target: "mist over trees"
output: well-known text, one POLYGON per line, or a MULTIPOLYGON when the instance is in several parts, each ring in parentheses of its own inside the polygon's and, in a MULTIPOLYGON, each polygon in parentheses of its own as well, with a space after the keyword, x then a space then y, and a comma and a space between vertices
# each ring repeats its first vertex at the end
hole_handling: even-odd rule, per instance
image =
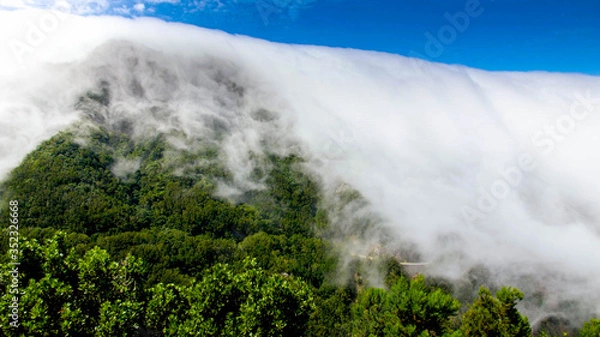
MULTIPOLYGON (((467 328, 482 333, 523 331, 528 323, 536 336, 584 333, 583 323, 600 314, 599 248, 600 156, 594 145, 598 143, 600 79, 596 76, 540 72, 495 72, 367 51, 275 43, 171 22, 102 16, 73 17, 55 26, 52 34, 36 34, 54 24, 52 12, 11 10, 0 12, 0 39, 5 46, 32 44, 25 55, 5 47, 0 56, 0 177, 8 179, 0 189, 0 215, 4 230, 10 222, 9 201, 19 200, 19 238, 47 246, 60 229, 80 260, 95 246, 107 252, 111 262, 122 263, 129 255, 141 260, 144 268, 137 287, 147 294, 130 311, 146 316, 149 293, 156 286, 193 287, 217 266, 237 267, 248 259, 267 274, 293 278, 310 286, 314 296, 305 334, 331 336, 371 332, 449 334, 467 328), (410 320, 389 293, 399 280, 413 280, 420 273, 425 274, 423 299, 439 289, 460 302, 460 308, 449 318, 439 317, 440 328, 424 327, 410 320), (524 295, 515 307, 529 322, 511 318, 507 324, 478 324, 477 319, 498 317, 514 311, 496 295, 504 286, 520 288, 524 295), (430 262, 424 266, 405 266, 399 262, 430 262), (478 300, 482 285, 492 293, 478 300)), ((143 321, 132 324, 140 335, 162 329, 143 321)), ((22 273, 21 289, 44 276, 22 273)), ((22 318, 33 322, 44 316, 24 309, 22 318)), ((112 314, 116 299, 99 299, 112 314)), ((64 296, 54 307, 78 306, 64 296)), ((4 231, 0 243, 13 244, 11 231, 4 231)), ((437 307, 418 302, 417 306, 436 313, 437 307)), ((593 333, 595 322, 585 327, 593 333)))
MULTIPOLYGON (((472 303, 462 303, 452 296, 452 286, 420 275, 409 275, 394 257, 383 254, 354 258, 352 264, 342 267, 335 243, 316 233, 327 233, 328 215, 318 181, 301 169, 302 158, 297 155, 280 156, 275 154, 264 157, 265 169, 252 172, 256 180, 264 183, 265 188, 246 193, 236 201, 214 196, 219 184, 231 178, 231 174, 217 159, 218 149, 208 146, 191 151, 173 151, 163 135, 135 141, 125 133, 111 132, 101 128, 92 128, 83 140, 78 133, 63 132, 46 141, 28 155, 1 186, 1 223, 9 222, 8 200, 18 200, 20 225, 19 325, 15 328, 4 317, 0 324, 0 336, 192 336, 422 336, 531 336, 532 329, 527 319, 515 308, 524 295, 515 288, 501 288, 495 293, 482 286, 472 303), (366 276, 375 268, 385 283, 375 288, 366 276), (340 277, 340 268, 345 268, 347 277, 340 277), (124 162, 133 163, 130 168, 117 164, 124 162)), ((2 278, 0 284, 5 291, 0 301, 3 309, 13 302, 10 278, 2 278)), ((593 320, 582 326, 580 337, 598 336, 598 320, 593 320)), ((12 268, 9 253, 2 255, 2 275, 8 275, 12 268)), ((9 232, 2 230, 2 244, 8 248, 9 232)))

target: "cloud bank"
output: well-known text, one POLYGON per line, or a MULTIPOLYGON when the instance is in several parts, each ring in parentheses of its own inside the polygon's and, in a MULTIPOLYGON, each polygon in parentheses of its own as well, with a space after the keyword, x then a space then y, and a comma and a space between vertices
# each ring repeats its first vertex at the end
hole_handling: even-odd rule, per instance
MULTIPOLYGON (((127 19, 111 17, 78 17, 49 11, 31 10, 0 13, 0 57, 0 175, 4 175, 43 140, 86 116, 86 111, 76 104, 78 97, 105 82, 111 87, 111 105, 101 108, 103 121, 116 127, 126 119, 136 133, 181 131, 186 137, 172 140, 186 146, 200 139, 219 139, 239 190, 260 188, 247 180, 253 164, 249 153, 264 151, 265 140, 282 151, 301 151, 308 159, 308 169, 320 175, 326 190, 334 190, 343 181, 363 194, 389 234, 383 243, 388 251, 399 251, 407 241, 416 246, 421 259, 430 263, 424 272, 460 280, 472 267, 483 266, 502 284, 520 286, 526 293, 545 292, 545 303, 523 308, 535 319, 544 312, 565 311, 564 302, 579 301, 586 315, 600 313, 600 185, 600 116, 600 77, 571 74, 495 72, 425 62, 393 55, 353 50, 279 44, 151 19, 127 19)), ((378 242, 379 236, 367 234, 363 241, 378 242)))

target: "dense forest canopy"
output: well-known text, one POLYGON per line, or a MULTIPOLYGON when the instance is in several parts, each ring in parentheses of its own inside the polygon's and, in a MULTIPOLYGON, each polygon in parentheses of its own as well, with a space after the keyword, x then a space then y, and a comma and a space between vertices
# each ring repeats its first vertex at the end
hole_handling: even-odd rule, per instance
MULTIPOLYGON (((479 282, 470 283, 460 301, 452 296, 456 289, 445 281, 407 273, 395 257, 384 253, 352 258, 351 263, 342 265, 335 241, 329 240, 328 208, 317 179, 302 169, 302 156, 270 154, 262 159, 265 169, 252 172, 253 178, 265 185, 234 200, 215 196, 219 184, 231 180, 231 173, 218 159, 219 149, 211 144, 191 150, 174 151, 163 133, 137 141, 126 133, 93 126, 87 132, 61 132, 32 151, 1 185, 0 222, 7 224, 18 214, 19 293, 13 294, 11 250, 2 255, 2 309, 7 310, 18 296, 18 321, 4 315, 0 327, 1 336, 365 336, 532 336, 530 321, 515 308, 524 294, 511 287, 495 289, 495 294, 479 282), (367 275, 375 271, 384 281, 379 285, 373 284, 367 275)), ((600 336, 598 319, 589 321, 579 332, 561 321, 542 324, 535 335, 558 336, 565 330, 583 337, 600 336)), ((347 189, 339 200, 346 202, 362 198, 358 192, 347 189)), ((2 232, 2 247, 8 247, 13 235, 7 225, 2 232)), ((102 102, 102 94, 89 98, 102 102)))

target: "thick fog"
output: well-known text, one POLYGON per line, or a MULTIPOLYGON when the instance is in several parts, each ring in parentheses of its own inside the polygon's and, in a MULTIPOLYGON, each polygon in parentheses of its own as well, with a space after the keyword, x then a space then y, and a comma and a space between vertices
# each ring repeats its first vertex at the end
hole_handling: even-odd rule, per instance
MULTIPOLYGON (((43 140, 81 120, 95 121, 107 127, 125 129, 137 137, 160 132, 172 135, 172 144, 185 148, 201 141, 217 142, 223 150, 223 158, 235 175, 233 184, 221 186, 220 193, 229 196, 262 185, 248 178, 256 162, 251 154, 263 151, 300 152, 308 161, 307 169, 319 176, 326 192, 334 196, 342 181, 362 193, 387 234, 375 233, 350 241, 345 249, 363 255, 380 243, 387 252, 400 252, 410 243, 418 254, 398 258, 428 263, 421 271, 430 274, 460 280, 474 267, 487 269, 495 283, 520 287, 527 294, 541 292, 546 296, 543 302, 521 308, 534 320, 544 313, 560 312, 570 316, 600 314, 600 86, 600 77, 573 74, 490 72, 459 66, 436 64, 400 56, 355 50, 279 44, 151 19, 127 19, 111 17, 79 17, 46 11, 0 12, 0 177, 4 176, 43 140), (78 101, 87 91, 110 91, 110 104, 97 106, 78 101), (564 305, 571 300, 582 304, 576 311, 564 305)), ((117 162, 113 172, 135 171, 139 162, 117 162)), ((334 226, 345 228, 344 217, 333 219, 334 226)))

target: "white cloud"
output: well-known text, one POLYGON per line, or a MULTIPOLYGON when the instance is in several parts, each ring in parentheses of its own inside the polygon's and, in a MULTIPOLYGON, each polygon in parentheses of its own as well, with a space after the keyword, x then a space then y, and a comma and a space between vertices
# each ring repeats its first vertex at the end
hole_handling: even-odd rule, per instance
POLYGON ((143 3, 139 3, 135 5, 134 4, 133 9, 136 11, 140 13, 143 13, 145 9, 145 5, 143 3))
POLYGON ((80 15, 115 14, 126 16, 131 15, 133 10, 138 13, 142 13, 146 11, 150 12, 154 12, 153 7, 147 7, 163 3, 167 3, 175 5, 179 4, 179 0, 148 0, 139 2, 132 6, 128 5, 125 0, 116 0, 112 1, 106 0, 0 0, 0 8, 15 9, 37 8, 38 9, 57 9, 68 13, 80 15))
POLYGON ((111 6, 108 0, 0 0, 0 8, 4 8, 25 9, 29 8, 34 9, 34 8, 41 9, 55 9, 74 14, 84 15, 105 13, 111 6))
POLYGON ((228 8, 227 4, 219 0, 195 0, 188 3, 187 4, 186 10, 188 13, 192 13, 200 11, 210 11, 217 12, 228 8))
POLYGON ((178 0, 139 0, 132 6, 129 1, 123 0, 0 0, 0 8, 11 9, 24 9, 28 8, 47 9, 56 9, 67 13, 79 15, 99 15, 114 14, 126 17, 156 12, 156 5, 167 4, 181 6, 185 13, 194 13, 200 11, 222 12, 235 10, 240 5, 257 4, 256 13, 261 15, 266 24, 277 16, 286 16, 292 20, 296 19, 302 9, 313 5, 318 0, 261 0, 257 1, 251 0, 195 0, 182 3, 178 0))
POLYGON ((20 0, 0 0, 0 9, 1 7, 8 8, 16 8, 14 9, 22 8, 26 8, 27 6, 24 1, 20 0))
POLYGON ((177 4, 181 1, 177 0, 146 0, 146 3, 155 4, 168 3, 173 4, 177 4))
POLYGON ((54 7, 62 8, 73 14, 84 15, 96 14, 100 14, 104 13, 111 7, 111 3, 107 0, 63 0, 59 1, 54 1, 54 7))
POLYGON ((126 7, 127 6, 123 6, 119 7, 116 7, 111 10, 116 14, 124 16, 129 16, 131 13, 132 8, 126 7))

